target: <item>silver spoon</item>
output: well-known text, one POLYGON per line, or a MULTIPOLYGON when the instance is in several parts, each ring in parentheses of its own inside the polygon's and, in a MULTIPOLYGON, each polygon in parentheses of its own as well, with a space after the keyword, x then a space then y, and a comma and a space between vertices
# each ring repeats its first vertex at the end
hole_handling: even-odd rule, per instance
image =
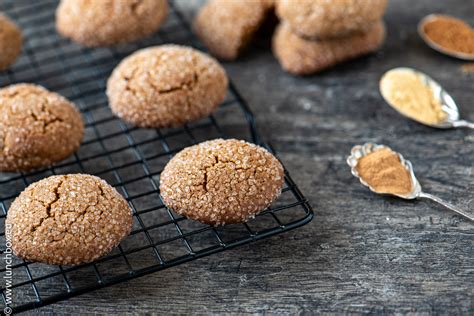
POLYGON ((416 121, 421 124, 427 125, 431 127, 442 129, 458 128, 461 127, 474 129, 474 123, 460 119, 459 109, 453 99, 443 88, 440 84, 424 73, 409 67, 398 67, 400 68, 395 68, 388 71, 381 77, 379 88, 380 92, 387 103, 398 112, 402 115, 408 118, 416 121), (435 98, 439 99, 442 106, 442 110, 446 113, 445 119, 442 121, 435 124, 429 124, 420 121, 413 117, 410 117, 402 113, 393 105, 385 94, 382 88, 382 81, 385 74, 393 71, 410 71, 420 76, 425 84, 430 87, 433 92, 435 98))
MULTIPOLYGON (((410 161, 404 159, 400 153, 397 153, 402 164, 411 175, 412 191, 406 195, 398 194, 391 194, 381 193, 387 195, 393 195, 401 198, 410 200, 420 198, 425 198, 436 202, 474 222, 474 216, 471 215, 438 197, 428 193, 424 193, 414 173, 412 165, 410 161)), ((378 192, 360 177, 356 169, 359 159, 377 150, 384 148, 391 149, 384 145, 379 145, 372 143, 365 143, 367 144, 354 146, 351 151, 351 155, 347 158, 347 162, 351 169, 352 174, 359 179, 361 183, 369 188, 373 193, 382 194, 378 192)))
POLYGON ((435 14, 430 14, 421 20, 418 25, 418 33, 425 43, 433 49, 443 54, 456 58, 469 61, 474 61, 474 54, 470 54, 466 53, 448 50, 430 39, 424 31, 426 24, 438 18, 443 16, 452 18, 453 17, 443 15, 435 14))

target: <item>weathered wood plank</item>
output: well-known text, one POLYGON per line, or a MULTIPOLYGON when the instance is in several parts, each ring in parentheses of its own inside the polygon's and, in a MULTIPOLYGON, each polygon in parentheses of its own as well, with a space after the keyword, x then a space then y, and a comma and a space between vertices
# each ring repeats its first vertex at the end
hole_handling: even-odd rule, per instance
POLYGON ((346 155, 354 144, 373 141, 387 144, 400 151, 413 162, 421 182, 426 189, 468 210, 474 210, 474 134, 466 130, 436 131, 405 120, 384 104, 378 92, 378 79, 385 70, 398 66, 412 66, 429 73, 447 88, 460 105, 465 118, 473 120, 474 75, 460 73, 463 62, 441 56, 426 47, 416 35, 416 24, 424 15, 434 12, 448 13, 465 19, 474 25, 474 7, 471 1, 392 0, 387 15, 388 41, 379 53, 311 77, 297 78, 284 73, 268 50, 268 43, 259 44, 240 60, 225 66, 256 114, 262 132, 273 145, 316 211, 316 218, 311 224, 292 232, 92 293, 39 309, 41 313, 172 313, 284 313, 347 312, 451 314, 474 314, 473 292, 474 278, 474 232, 472 224, 429 202, 409 202, 374 196, 353 179, 345 162, 346 155))

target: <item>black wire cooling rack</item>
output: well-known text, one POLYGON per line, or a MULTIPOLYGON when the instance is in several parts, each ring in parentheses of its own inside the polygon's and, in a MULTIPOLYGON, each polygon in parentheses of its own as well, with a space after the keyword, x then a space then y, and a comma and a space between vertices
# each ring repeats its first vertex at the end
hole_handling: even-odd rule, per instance
POLYGON ((173 129, 138 129, 124 123, 110 113, 104 91, 107 77, 122 58, 139 48, 170 42, 200 47, 175 3, 171 3, 171 10, 166 24, 154 37, 136 44, 113 48, 87 49, 58 36, 54 26, 54 12, 58 1, 1 0, 0 9, 12 18, 23 29, 24 45, 22 55, 10 70, 0 73, 0 86, 22 82, 33 82, 66 96, 80 108, 86 123, 85 138, 79 151, 72 157, 51 167, 33 172, 16 174, 0 174, 0 247, 2 264, 0 270, 3 282, 1 292, 3 308, 10 307, 16 312, 32 309, 100 288, 121 282, 296 228, 311 221, 313 214, 310 206, 286 171, 286 184, 281 197, 268 209, 247 223, 215 228, 181 217, 166 208, 161 201, 158 188, 160 172, 171 156, 185 147, 208 139, 234 137, 246 139, 262 145, 256 130, 254 118, 246 103, 231 83, 225 103, 210 116, 197 122, 173 129), (11 268, 6 265, 5 217, 12 201, 28 184, 51 175, 77 172, 95 174, 112 184, 124 195, 134 211, 134 224, 132 232, 113 252, 93 263, 77 266, 56 266, 29 262, 13 257, 11 268), (11 271, 12 285, 5 284, 11 271))

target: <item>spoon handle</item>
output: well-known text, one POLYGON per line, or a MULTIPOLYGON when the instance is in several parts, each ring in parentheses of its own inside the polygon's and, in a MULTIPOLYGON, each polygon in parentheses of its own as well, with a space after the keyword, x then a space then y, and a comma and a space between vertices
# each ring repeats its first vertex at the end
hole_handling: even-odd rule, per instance
POLYGON ((466 121, 467 120, 458 120, 460 121, 455 121, 453 124, 454 127, 463 127, 467 128, 474 129, 474 123, 466 121))
POLYGON ((422 192, 418 195, 420 198, 424 198, 429 199, 438 203, 455 212, 459 214, 472 221, 474 221, 474 217, 471 215, 451 204, 434 195, 422 192))

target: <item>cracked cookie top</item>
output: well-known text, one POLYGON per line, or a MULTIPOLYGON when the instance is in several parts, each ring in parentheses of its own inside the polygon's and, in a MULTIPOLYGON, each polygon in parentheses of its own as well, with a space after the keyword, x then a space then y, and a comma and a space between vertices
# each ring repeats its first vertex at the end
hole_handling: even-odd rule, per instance
POLYGON ((224 100, 227 90, 228 80, 225 71, 215 59, 190 47, 175 45, 161 45, 140 50, 125 58, 114 70, 107 83, 107 94, 112 111, 118 116, 131 124, 141 127, 150 127, 155 128, 176 126, 208 116, 224 100))
POLYGON ((0 13, 0 70, 3 70, 9 67, 16 59, 20 53, 22 46, 22 35, 20 30, 9 18, 4 15, 0 13))
POLYGON ((23 171, 46 166, 66 158, 78 149, 83 138, 84 126, 81 115, 73 104, 65 98, 40 86, 29 84, 17 84, 0 89, 0 171, 23 171))
POLYGON ((66 37, 70 38, 77 42, 90 47, 106 46, 124 43, 132 42, 151 35, 156 32, 165 19, 168 13, 168 5, 167 0, 62 0, 56 12, 56 27, 59 33, 66 37))
POLYGON ((122 239, 130 233, 132 222, 132 215, 130 207, 124 198, 112 187, 103 180, 94 176, 83 174, 69 174, 49 177, 34 183, 29 186, 14 200, 7 214, 6 225, 11 224, 12 249, 17 256, 26 260, 35 261, 51 264, 77 264, 90 262, 106 254, 119 244, 122 239))
POLYGON ((160 190, 164 203, 176 213, 201 222, 217 226, 233 223, 244 222, 269 206, 280 194, 284 181, 284 173, 282 165, 273 155, 263 148, 244 141, 232 139, 227 140, 216 139, 186 148, 174 156, 166 166, 160 177, 160 190))

